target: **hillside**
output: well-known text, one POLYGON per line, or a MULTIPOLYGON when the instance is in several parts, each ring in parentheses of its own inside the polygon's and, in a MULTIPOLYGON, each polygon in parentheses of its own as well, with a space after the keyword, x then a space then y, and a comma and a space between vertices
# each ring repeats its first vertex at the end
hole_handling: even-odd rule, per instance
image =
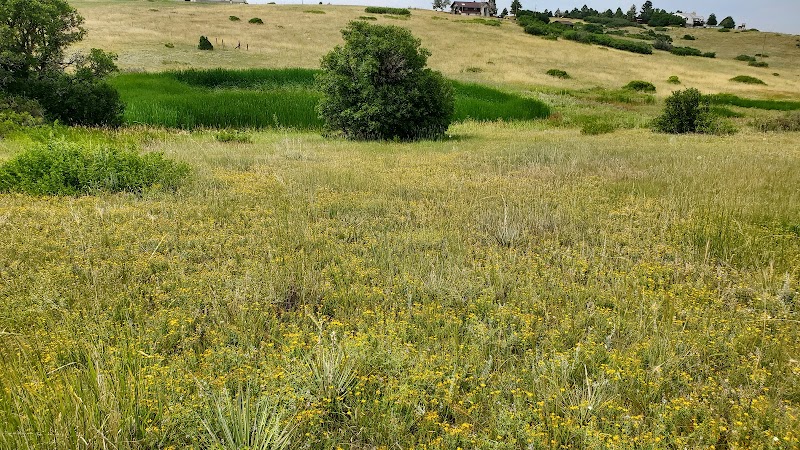
MULTIPOLYGON (((686 86, 696 87, 706 93, 727 92, 749 97, 796 98, 800 97, 800 47, 795 36, 756 32, 720 33, 716 30, 677 29, 670 32, 677 45, 687 45, 718 54, 716 59, 674 56, 663 52, 645 56, 566 41, 550 41, 526 34, 513 22, 504 22, 499 27, 463 22, 464 18, 427 10, 414 10, 408 20, 376 15, 377 23, 398 25, 410 28, 432 52, 431 66, 454 78, 500 85, 523 90, 539 86, 574 89, 594 86, 617 88, 634 79, 646 80, 655 84, 662 96, 674 88, 665 81, 671 75, 677 75, 686 86), (768 53, 769 68, 755 68, 734 59, 738 54, 768 53), (764 79, 768 86, 755 87, 727 81, 736 75, 749 75, 764 79), (566 70, 574 79, 567 81, 556 80, 543 73, 552 68, 566 70), (687 32, 697 37, 696 41, 680 41, 687 32)), ((120 66, 126 70, 159 71, 192 67, 246 68, 251 67, 318 67, 321 56, 341 41, 340 31, 348 21, 367 15, 362 7, 319 5, 221 5, 166 1, 122 0, 73 0, 72 4, 86 17, 89 33, 81 48, 100 47, 120 53, 120 66), (195 49, 200 35, 206 35, 218 44, 216 51, 207 53, 195 49), (253 25, 246 22, 253 17, 263 18, 265 25, 253 25), (234 50, 239 42, 250 50, 234 50), (227 18, 233 14, 242 21, 232 22, 227 18), (174 48, 165 47, 166 42, 174 44, 174 48)))

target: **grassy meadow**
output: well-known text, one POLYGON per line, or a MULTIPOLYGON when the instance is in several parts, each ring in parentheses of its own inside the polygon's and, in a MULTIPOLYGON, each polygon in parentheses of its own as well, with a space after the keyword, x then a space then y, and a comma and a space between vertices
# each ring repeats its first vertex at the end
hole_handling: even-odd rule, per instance
POLYGON ((310 79, 319 58, 340 40, 338 29, 365 12, 361 7, 257 5, 214 5, 156 0, 76 0, 72 3, 87 19, 88 38, 80 45, 118 51, 123 72, 113 80, 128 104, 126 126, 116 130, 40 126, 9 132, 0 142, 0 164, 33 147, 63 142, 76 146, 158 152, 190 168, 188 178, 175 188, 74 196, 0 195, 0 449, 181 449, 186 448, 345 449, 799 449, 800 445, 800 132, 761 132, 758 124, 794 115, 800 98, 800 58, 795 36, 695 30, 692 46, 717 53, 717 59, 680 57, 660 52, 645 56, 527 35, 514 23, 488 26, 416 9, 406 19, 376 15, 377 22, 408 26, 433 53, 429 63, 452 79, 466 109, 479 110, 547 105, 547 118, 461 117, 440 141, 358 142, 322 136, 316 128, 310 79), (650 125, 671 90, 691 86, 716 95, 714 110, 739 131, 731 135, 668 135, 651 132, 650 125), (769 53, 769 69, 751 67, 734 56, 763 52, 769 53), (227 47, 208 52, 195 50, 200 34, 225 40, 227 47), (655 95, 620 89, 632 79, 653 82, 655 95), (456 52, 464 38, 491 40, 495 45, 456 52), (734 75, 755 75, 768 83, 756 86, 728 82, 734 75), (221 123, 240 112, 243 121, 262 110, 264 123, 221 123), (568 72, 570 80, 546 75, 554 67, 568 72), (242 40, 251 50, 233 50, 230 43, 242 40))

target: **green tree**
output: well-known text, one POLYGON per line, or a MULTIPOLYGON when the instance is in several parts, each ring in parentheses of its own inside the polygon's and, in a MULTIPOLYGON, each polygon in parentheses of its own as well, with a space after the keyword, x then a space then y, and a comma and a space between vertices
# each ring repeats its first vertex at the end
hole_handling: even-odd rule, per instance
POLYGON ((507 8, 504 8, 499 16, 505 18, 509 13, 507 8))
POLYGON ((718 23, 718 21, 716 16, 713 12, 709 17, 706 23, 710 26, 716 26, 718 23))
POLYGON ((735 28, 736 25, 734 19, 730 16, 728 16, 722 20, 719 24, 722 27, 727 29, 731 29, 735 28))
POLYGON ((625 18, 625 15, 621 8, 618 7, 614 14, 614 17, 620 19, 625 18))
POLYGON ((450 0, 433 0, 432 4, 434 10, 439 10, 443 11, 449 7, 451 3, 450 0))
POLYGON ((705 133, 710 132, 713 125, 708 99, 702 96, 699 90, 692 88, 688 88, 682 91, 675 91, 665 102, 663 113, 654 121, 654 126, 657 131, 674 134, 695 133, 705 133))
POLYGON ((629 21, 634 22, 636 21, 637 15, 637 8, 635 4, 631 6, 626 15, 626 17, 629 21))
POLYGON ((519 0, 513 0, 511 4, 511 12, 516 16, 521 9, 522 9, 522 5, 519 0))
POLYGON ((342 32, 345 43, 324 56, 321 64, 322 72, 317 78, 317 85, 323 96, 317 109, 329 129, 339 131, 347 137, 357 139, 420 139, 440 136, 448 129, 454 110, 454 98, 451 84, 439 73, 425 67, 430 51, 420 47, 420 40, 414 37, 408 29, 395 26, 372 25, 362 21, 353 21, 342 32))
POLYGON ((639 16, 644 23, 648 23, 650 20, 654 12, 653 3, 649 0, 643 4, 643 5, 639 16))

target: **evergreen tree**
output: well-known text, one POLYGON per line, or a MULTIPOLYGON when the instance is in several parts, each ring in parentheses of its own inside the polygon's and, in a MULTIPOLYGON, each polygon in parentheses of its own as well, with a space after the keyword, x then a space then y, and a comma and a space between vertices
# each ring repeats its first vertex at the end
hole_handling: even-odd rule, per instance
POLYGON ((648 23, 650 20, 654 12, 653 5, 652 1, 648 0, 643 4, 639 18, 640 17, 644 23, 648 23))
POLYGON ((626 15, 626 17, 629 21, 634 22, 636 21, 637 15, 637 8, 635 4, 633 4, 628 11, 626 15))
POLYGON ((728 29, 732 29, 732 28, 736 27, 734 19, 730 16, 728 16, 722 20, 719 25, 724 28, 728 29))
POLYGON ((518 13, 522 8, 522 6, 519 0, 513 0, 511 4, 511 12, 516 16, 518 13))
POLYGON ((609 18, 613 18, 614 16, 614 14, 612 10, 611 9, 607 9, 604 13, 603 11, 603 16, 609 18))
POLYGON ((716 16, 713 12, 709 17, 706 23, 710 26, 716 26, 718 23, 718 21, 716 16))
POLYGON ((501 17, 506 17, 508 15, 508 11, 507 8, 504 8, 501 13, 500 16, 501 17))
POLYGON ((615 13, 614 12, 614 17, 620 19, 625 18, 625 14, 623 13, 622 9, 618 7, 615 13))

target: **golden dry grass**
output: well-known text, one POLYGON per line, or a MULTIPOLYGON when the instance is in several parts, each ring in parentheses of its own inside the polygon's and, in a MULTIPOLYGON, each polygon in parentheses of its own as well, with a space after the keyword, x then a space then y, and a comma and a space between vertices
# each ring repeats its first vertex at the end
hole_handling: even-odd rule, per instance
MULTIPOLYGON (((407 26, 433 54, 428 63, 448 76, 464 80, 503 85, 522 90, 538 86, 573 89, 594 86, 617 88, 634 79, 650 81, 658 87, 661 96, 676 88, 665 81, 671 75, 678 75, 685 86, 695 87, 705 92, 729 92, 744 96, 787 98, 800 96, 800 48, 795 47, 795 37, 771 33, 720 33, 715 30, 672 30, 676 45, 686 45, 717 53, 717 59, 676 56, 661 52, 647 56, 566 41, 550 41, 526 34, 514 22, 505 22, 499 27, 460 22, 450 14, 414 9, 408 21, 378 15, 377 23, 407 26), (741 53, 768 53, 770 68, 754 68, 732 58, 741 53), (757 87, 730 82, 735 75, 751 75, 763 79, 769 85, 757 87), (558 80, 544 74, 551 67, 566 70, 574 79, 558 80), (696 35, 697 41, 683 41, 678 38, 688 33, 696 35), (480 67, 481 73, 464 72, 467 67, 480 67)), ((108 0, 73 0, 72 4, 85 16, 89 35, 80 48, 98 47, 118 52, 123 70, 161 71, 176 68, 317 67, 322 56, 341 41, 340 31, 348 22, 366 14, 361 6, 313 5, 326 14, 307 14, 308 5, 238 5, 189 3, 180 1, 108 0), (196 50, 200 35, 208 35, 217 48, 213 53, 196 50), (250 17, 262 17, 264 26, 246 23, 250 17), (233 49, 239 42, 250 51, 233 49), (240 22, 229 21, 230 14, 240 17, 240 22), (174 43, 174 49, 166 48, 164 43, 174 43)))

